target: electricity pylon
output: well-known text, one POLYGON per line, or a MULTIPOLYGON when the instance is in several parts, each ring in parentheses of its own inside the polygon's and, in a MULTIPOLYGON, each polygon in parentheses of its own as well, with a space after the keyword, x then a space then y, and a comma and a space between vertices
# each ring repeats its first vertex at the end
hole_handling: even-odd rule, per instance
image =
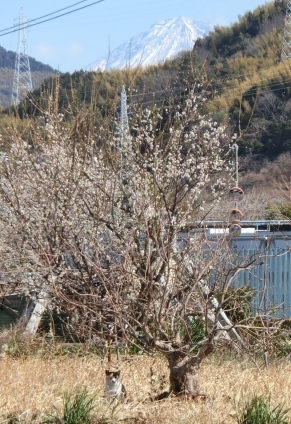
POLYGON ((122 146, 124 139, 129 133, 128 117, 127 112, 127 98, 125 88, 123 84, 121 94, 121 106, 120 125, 120 142, 121 146, 122 146))
POLYGON ((31 74, 30 69, 29 58, 26 51, 26 21, 23 14, 23 9, 21 8, 18 26, 19 27, 18 34, 18 44, 15 62, 15 66, 13 83, 12 96, 12 102, 15 106, 18 105, 21 100, 26 97, 29 92, 32 91, 32 85, 31 74))
POLYGON ((283 41, 281 56, 281 61, 283 61, 287 60, 291 58, 291 1, 288 1, 287 6, 286 13, 284 30, 283 41))

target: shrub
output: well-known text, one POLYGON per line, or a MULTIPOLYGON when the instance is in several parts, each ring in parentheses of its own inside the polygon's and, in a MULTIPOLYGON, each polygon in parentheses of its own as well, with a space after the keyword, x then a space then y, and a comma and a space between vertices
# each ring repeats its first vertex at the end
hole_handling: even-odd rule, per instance
MULTIPOLYGON (((241 287, 229 287, 225 296, 224 301, 222 304, 222 308, 226 313, 229 319, 234 323, 241 322, 249 318, 253 315, 251 304, 252 299, 256 296, 256 291, 249 286, 243 286, 241 287)), ((221 297, 218 293, 217 298, 221 302, 221 297)))
POLYGON ((29 337, 25 337, 21 325, 17 325, 7 329, 3 329, 0 333, 0 350, 1 348, 0 357, 2 358, 6 356, 15 358, 26 357, 30 354, 35 351, 37 343, 29 337))

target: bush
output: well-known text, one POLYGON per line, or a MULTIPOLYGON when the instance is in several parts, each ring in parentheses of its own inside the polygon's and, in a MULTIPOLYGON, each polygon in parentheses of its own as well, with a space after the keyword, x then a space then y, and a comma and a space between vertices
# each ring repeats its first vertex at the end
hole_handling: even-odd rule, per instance
POLYGON ((0 358, 3 358, 7 356, 14 358, 27 357, 36 350, 37 343, 29 337, 25 337, 21 325, 17 326, 17 325, 9 329, 3 329, 0 333, 0 358))
POLYGON ((285 407, 282 403, 278 405, 273 409, 271 409, 270 398, 266 399, 262 396, 254 396, 252 400, 248 401, 242 411, 240 411, 239 415, 237 420, 238 424, 286 424, 290 423, 286 416, 288 412, 291 408, 287 409, 282 409, 285 407))
POLYGON ((275 220, 283 220, 290 219, 291 217, 291 205, 287 203, 283 203, 279 205, 273 204, 275 203, 271 203, 269 204, 268 204, 265 211, 265 215, 266 219, 275 220))
MULTIPOLYGON (((250 318, 253 314, 251 304, 252 299, 256 296, 256 291, 249 286, 243 286, 241 287, 229 287, 225 296, 224 301, 222 304, 222 308, 226 313, 229 319, 234 323, 241 322, 250 318)), ((221 301, 221 295, 218 294, 217 297, 218 301, 221 301)))

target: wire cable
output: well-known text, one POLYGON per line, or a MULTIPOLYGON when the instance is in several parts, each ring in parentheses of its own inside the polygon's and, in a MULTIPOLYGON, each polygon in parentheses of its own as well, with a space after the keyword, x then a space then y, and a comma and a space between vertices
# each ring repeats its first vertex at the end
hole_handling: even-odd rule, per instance
MULTIPOLYGON (((128 103, 128 106, 132 106, 137 105, 140 100, 143 105, 153 104, 153 100, 156 104, 160 104, 167 100, 167 95, 173 95, 181 93, 188 86, 178 87, 174 89, 153 91, 147 91, 143 93, 139 93, 130 95, 129 98, 136 97, 141 97, 135 101, 128 103), (152 95, 153 99, 149 101, 142 101, 143 98, 152 95), (160 94, 165 94, 165 98, 153 97, 160 94)), ((271 92, 275 92, 291 89, 291 80, 289 79, 284 82, 289 85, 283 87, 277 88, 278 83, 271 84, 270 88, 263 85, 261 87, 261 91, 252 93, 253 94, 263 94, 271 92)), ((202 94, 209 95, 218 95, 216 96, 222 95, 217 98, 206 99, 214 102, 219 99, 229 99, 229 94, 225 93, 223 89, 217 90, 218 89, 212 90, 206 90, 202 94)), ((204 100, 196 100, 196 102, 201 104, 207 102, 204 100)), ((87 90, 81 90, 77 92, 80 94, 84 94, 87 90)))
MULTIPOLYGON (((76 3, 61 9, 57 10, 53 12, 39 17, 40 18, 30 19, 28 20, 23 24, 26 25, 30 23, 47 17, 60 12, 64 10, 68 9, 86 1, 89 1, 87 0, 82 0, 76 3)), ((13 25, 13 26, 5 28, 5 29, 0 30, 0 33, 7 31, 14 28, 14 30, 16 25, 13 25)))
MULTIPOLYGON (((250 89, 245 89, 244 93, 248 95, 256 94, 262 90, 263 92, 270 91, 276 91, 282 89, 282 90, 288 88, 283 84, 291 82, 289 77, 284 81, 280 81, 274 82, 269 84, 268 82, 256 83, 253 82, 252 84, 255 88, 250 87, 250 89), (277 90, 276 88, 277 86, 283 86, 277 90), (269 88, 271 90, 265 90, 269 88)), ((220 81, 226 84, 227 83, 232 81, 232 79, 234 83, 238 80, 233 77, 230 79, 224 78, 218 78, 214 79, 215 83, 220 81)), ((210 94, 222 94, 225 92, 225 88, 220 88, 222 89, 206 90, 205 93, 210 94)), ((161 94, 165 92, 165 90, 157 90, 159 91, 145 92, 146 95, 154 95, 161 94)), ((241 87, 234 85, 229 85, 226 87, 230 90, 238 89, 241 87)), ((182 87, 177 88, 172 91, 173 93, 187 88, 187 84, 182 87)), ((138 93, 133 95, 132 93, 131 98, 136 97, 141 97, 145 95, 143 93, 138 93)), ((238 75, 238 79, 245 77, 242 75, 238 75)), ((273 76, 276 77, 276 73, 273 73, 273 76)))
MULTIPOLYGON (((244 81, 252 84, 249 89, 245 88, 241 93, 243 95, 255 95, 270 92, 282 91, 290 88, 290 76, 280 81, 269 82, 259 82, 257 83, 249 81, 244 81)), ((240 79, 244 79, 249 76, 254 74, 252 72, 244 74, 232 74, 230 78, 225 77, 212 79, 215 82, 221 82, 223 85, 223 87, 210 90, 206 89, 204 93, 210 95, 212 94, 216 96, 223 95, 219 98, 229 98, 229 94, 224 93, 226 84, 228 90, 239 90, 240 86, 235 85, 236 81, 240 79), (234 85, 228 84, 226 83, 231 83, 232 81, 234 85)), ((172 95, 180 92, 190 87, 188 85, 184 84, 176 88, 167 90, 167 89, 148 91, 141 93, 130 94, 130 99, 137 98, 141 98, 152 95, 154 98, 154 96, 167 93, 172 95)), ((281 77, 277 73, 273 72, 268 78, 274 77, 272 78, 281 77)), ((260 70, 265 71, 270 68, 263 68, 260 70)), ((97 71, 91 70, 85 72, 91 72, 95 73, 97 71)), ((79 92, 80 93, 84 92, 81 89, 79 92)))
MULTIPOLYGON (((89 7, 102 2, 106 0, 99 0, 84 6, 70 11, 45 20, 28 25, 25 25, 25 29, 30 27, 34 26, 50 21, 58 18, 75 12, 89 7)), ((11 31, 5 32, 4 34, 0 34, 0 37, 19 31, 19 28, 18 28, 11 31)))

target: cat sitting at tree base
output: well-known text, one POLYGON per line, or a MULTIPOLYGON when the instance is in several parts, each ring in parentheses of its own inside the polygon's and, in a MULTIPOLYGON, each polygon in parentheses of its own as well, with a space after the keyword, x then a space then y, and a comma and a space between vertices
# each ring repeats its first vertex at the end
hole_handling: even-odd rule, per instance
POLYGON ((113 371, 107 370, 105 371, 106 375, 106 379, 104 397, 107 399, 111 399, 115 398, 122 399, 126 397, 126 391, 125 387, 120 380, 120 371, 113 371))

